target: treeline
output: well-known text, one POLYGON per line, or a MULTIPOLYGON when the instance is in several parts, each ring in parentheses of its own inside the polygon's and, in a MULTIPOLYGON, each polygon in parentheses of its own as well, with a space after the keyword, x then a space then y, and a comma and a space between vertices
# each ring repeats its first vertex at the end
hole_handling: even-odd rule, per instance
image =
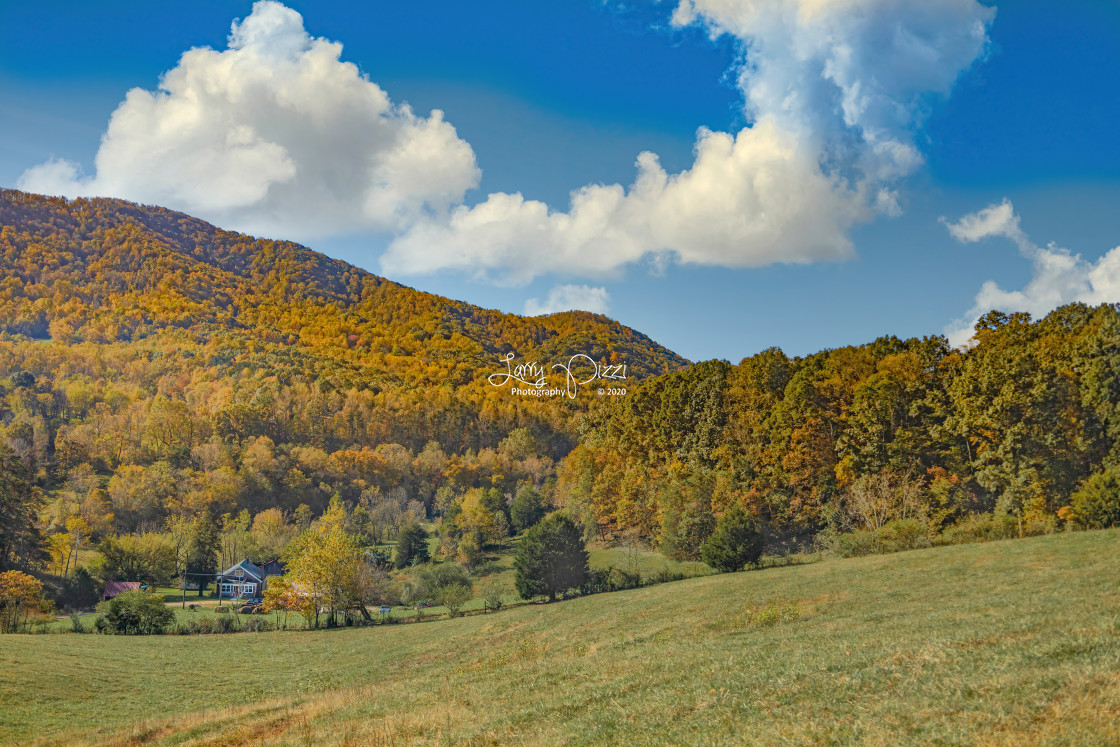
POLYGON ((1086 525, 1108 525, 1107 510, 1090 508, 1092 485, 1116 485, 1115 470, 1120 464, 1120 311, 1107 304, 1094 309, 1075 303, 1034 322, 1025 314, 988 313, 977 325, 972 347, 954 351, 943 337, 903 340, 890 337, 794 359, 772 348, 732 365, 722 361, 709 362, 632 387, 630 395, 586 416, 581 443, 562 464, 556 498, 603 538, 633 533, 679 557, 694 557, 727 509, 739 505, 768 525, 772 542, 804 543, 822 531, 826 537, 863 532, 880 544, 897 535, 916 534, 915 541, 936 541, 943 532, 1047 531, 1073 520, 1086 525))

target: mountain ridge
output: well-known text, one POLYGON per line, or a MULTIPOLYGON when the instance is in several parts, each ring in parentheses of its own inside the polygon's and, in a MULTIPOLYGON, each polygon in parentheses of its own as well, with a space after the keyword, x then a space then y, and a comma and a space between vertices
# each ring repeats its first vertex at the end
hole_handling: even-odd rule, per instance
POLYGON ((264 329, 268 341, 294 343, 306 337, 313 344, 329 331, 342 333, 348 347, 384 354, 400 353, 439 360, 456 346, 478 367, 497 362, 499 354, 531 355, 543 347, 557 355, 585 353, 598 360, 627 363, 636 379, 681 369, 689 362, 639 332, 603 315, 575 310, 532 318, 488 309, 410 287, 292 242, 258 238, 225 230, 181 212, 109 198, 55 198, 7 189, 0 191, 0 268, 23 283, 23 294, 16 293, 10 278, 3 281, 6 310, 0 324, 2 331, 31 337, 98 342, 125 341, 166 326, 264 329), (327 320, 293 320, 291 305, 315 306, 327 320), (156 308, 152 296, 163 296, 164 308, 156 308))

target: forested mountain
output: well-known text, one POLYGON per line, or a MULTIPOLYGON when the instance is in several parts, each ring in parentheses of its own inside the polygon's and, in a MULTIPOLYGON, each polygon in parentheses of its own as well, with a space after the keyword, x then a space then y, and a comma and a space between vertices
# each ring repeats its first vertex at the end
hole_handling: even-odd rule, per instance
POLYGON ((109 199, 67 200, 0 190, 0 436, 27 465, 27 479, 42 497, 44 529, 59 532, 76 516, 94 533, 160 531, 171 519, 280 509, 289 519, 302 504, 318 515, 333 494, 391 525, 402 514, 431 512, 438 489, 455 494, 479 487, 512 494, 524 482, 542 488, 576 440, 576 417, 594 403, 593 391, 574 400, 522 398, 486 383, 487 374, 505 370, 504 354, 549 365, 581 352, 602 363, 625 364, 630 381, 683 368, 688 362, 633 330, 600 315, 572 312, 529 318, 487 310, 402 286, 290 242, 263 240, 225 231, 181 213, 109 199))
POLYGON ((165 209, 103 199, 69 201, 4 190, 0 203, 0 567, 32 566, 49 557, 64 577, 77 546, 97 541, 105 558, 169 552, 173 559, 162 575, 225 560, 274 558, 293 536, 317 521, 341 524, 368 545, 424 519, 442 515, 440 554, 472 565, 484 547, 533 522, 553 505, 567 508, 592 536, 637 538, 679 558, 694 558, 727 509, 737 504, 765 525, 770 543, 869 533, 872 548, 912 545, 956 532, 991 537, 1120 522, 1120 313, 1115 306, 1066 305, 1040 320, 992 312, 979 321, 971 348, 952 350, 943 337, 903 340, 890 337, 794 359, 772 348, 733 365, 721 360, 693 365, 605 316, 574 312, 529 318, 486 310, 401 286, 293 243, 253 239, 165 209), (626 397, 522 398, 487 382, 509 353, 547 365, 581 352, 602 363, 628 365, 626 397))
POLYGON ((0 189, 0 330, 37 339, 104 343, 139 340, 165 328, 182 328, 205 340, 216 331, 243 332, 265 342, 300 345, 343 360, 358 360, 409 382, 465 384, 475 380, 476 369, 491 368, 507 350, 529 357, 544 349, 557 357, 578 353, 626 363, 633 378, 682 369, 688 362, 637 332, 598 314, 569 312, 530 318, 488 310, 408 288, 290 242, 254 239, 169 210, 106 199, 68 201, 0 189))
POLYGON ((1033 323, 1027 314, 990 313, 977 324, 974 345, 966 350, 952 350, 943 337, 903 340, 890 337, 793 359, 776 349, 765 350, 734 366, 718 360, 646 381, 587 417, 584 438, 562 466, 556 497, 606 537, 632 532, 677 555, 692 558, 720 514, 736 502, 764 519, 776 535, 807 537, 823 529, 876 531, 904 519, 925 538, 984 517, 1006 518, 1014 531, 1050 531, 1076 517, 1075 490, 1094 474, 1100 475, 1090 509, 1105 518, 1080 517, 1089 526, 1120 520, 1120 498, 1115 497, 1120 465, 1120 311, 1110 304, 1092 308, 1077 304, 1064 307, 1033 323))

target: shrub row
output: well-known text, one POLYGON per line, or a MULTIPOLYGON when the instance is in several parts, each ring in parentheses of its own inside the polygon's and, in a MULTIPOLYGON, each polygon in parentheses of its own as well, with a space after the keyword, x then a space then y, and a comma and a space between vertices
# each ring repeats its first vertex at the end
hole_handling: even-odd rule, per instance
POLYGON ((1056 520, 1050 517, 1024 521, 1010 514, 989 513, 972 515, 938 533, 934 532, 927 523, 914 519, 901 519, 888 522, 877 529, 864 529, 847 532, 821 532, 817 541, 824 550, 834 555, 845 558, 888 553, 939 546, 992 541, 1056 533, 1058 529, 1056 520))

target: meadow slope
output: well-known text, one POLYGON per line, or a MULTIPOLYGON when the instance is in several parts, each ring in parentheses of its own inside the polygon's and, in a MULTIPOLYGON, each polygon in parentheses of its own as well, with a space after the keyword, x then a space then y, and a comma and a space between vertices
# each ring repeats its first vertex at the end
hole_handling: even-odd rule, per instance
POLYGON ((9 743, 380 744, 877 743, 1120 743, 1120 531, 1112 530, 934 549, 703 578, 460 619, 362 629, 201 637, 122 638, 72 635, 0 636, 0 740, 9 743))

